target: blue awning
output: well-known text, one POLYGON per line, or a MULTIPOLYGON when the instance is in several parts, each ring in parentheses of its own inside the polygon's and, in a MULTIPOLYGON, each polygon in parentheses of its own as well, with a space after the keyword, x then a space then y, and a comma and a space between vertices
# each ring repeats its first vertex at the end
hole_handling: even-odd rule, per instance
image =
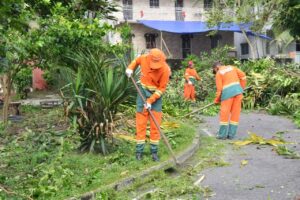
POLYGON ((271 40, 272 38, 262 34, 258 34, 253 32, 250 30, 251 24, 251 23, 238 24, 234 23, 221 23, 217 26, 213 27, 209 27, 207 23, 206 22, 196 21, 171 21, 149 20, 140 20, 137 22, 139 22, 147 27, 161 31, 166 32, 181 34, 185 34, 198 33, 213 31, 215 30, 220 31, 226 31, 237 32, 242 33, 241 28, 245 30, 245 31, 248 35, 257 36, 262 38, 271 40))

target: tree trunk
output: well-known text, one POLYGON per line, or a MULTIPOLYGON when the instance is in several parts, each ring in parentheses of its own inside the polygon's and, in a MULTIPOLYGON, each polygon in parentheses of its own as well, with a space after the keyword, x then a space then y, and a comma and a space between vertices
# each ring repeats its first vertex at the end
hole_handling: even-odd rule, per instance
POLYGON ((252 57, 251 55, 252 59, 255 59, 255 53, 254 48, 246 33, 244 29, 240 27, 241 31, 242 31, 243 35, 244 36, 246 40, 249 45, 251 53, 252 57))
POLYGON ((9 71, 8 73, 4 74, 1 79, 1 83, 3 88, 3 118, 4 124, 7 124, 8 120, 8 115, 10 100, 12 86, 11 75, 9 71))

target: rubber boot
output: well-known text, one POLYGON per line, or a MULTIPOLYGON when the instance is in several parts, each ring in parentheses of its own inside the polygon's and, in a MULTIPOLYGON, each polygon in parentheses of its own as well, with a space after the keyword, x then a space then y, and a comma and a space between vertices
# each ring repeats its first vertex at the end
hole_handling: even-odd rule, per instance
POLYGON ((227 137, 228 125, 220 125, 219 131, 217 135, 217 139, 227 139, 227 137))
POLYGON ((143 152, 145 144, 137 144, 136 147, 136 159, 138 160, 142 160, 143 154, 143 152))
POLYGON ((229 126, 228 135, 228 139, 234 139, 235 136, 237 131, 237 127, 239 126, 231 124, 229 126))
POLYGON ((156 153, 152 153, 152 160, 156 162, 160 161, 159 160, 158 154, 156 153))
POLYGON ((151 147, 152 160, 156 162, 160 161, 159 160, 158 153, 157 155, 158 151, 158 145, 156 144, 151 144, 150 149, 151 147))
POLYGON ((142 160, 143 154, 141 152, 137 152, 136 154, 136 158, 138 161, 142 160))

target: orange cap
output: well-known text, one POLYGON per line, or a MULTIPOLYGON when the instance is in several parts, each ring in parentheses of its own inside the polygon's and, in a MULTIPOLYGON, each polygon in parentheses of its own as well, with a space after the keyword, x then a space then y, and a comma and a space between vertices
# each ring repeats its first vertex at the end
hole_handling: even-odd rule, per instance
POLYGON ((154 69, 158 69, 162 67, 167 65, 166 61, 166 57, 164 53, 160 50, 156 48, 152 49, 151 49, 148 56, 149 60, 149 62, 150 68, 154 69))

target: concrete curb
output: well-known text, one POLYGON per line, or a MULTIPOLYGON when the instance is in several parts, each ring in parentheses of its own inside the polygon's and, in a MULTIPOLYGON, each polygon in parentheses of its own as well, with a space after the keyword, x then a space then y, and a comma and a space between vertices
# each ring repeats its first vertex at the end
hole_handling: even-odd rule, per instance
MULTIPOLYGON (((143 178, 149 175, 154 171, 165 169, 173 165, 174 165, 174 161, 171 157, 170 159, 159 164, 160 165, 153 166, 147 169, 140 173, 130 177, 117 181, 116 182, 111 184, 104 188, 112 188, 116 190, 120 190, 125 187, 129 186, 129 185, 135 183, 133 182, 139 178, 143 178)), ((177 160, 180 166, 182 164, 192 156, 193 156, 196 151, 198 150, 200 143, 200 134, 201 136, 200 130, 195 136, 192 142, 192 143, 188 148, 176 155, 177 160)), ((67 200, 79 200, 77 199, 86 200, 90 200, 95 198, 95 195, 103 190, 103 187, 100 188, 86 193, 85 193, 78 197, 67 198, 69 199, 67 200)))

